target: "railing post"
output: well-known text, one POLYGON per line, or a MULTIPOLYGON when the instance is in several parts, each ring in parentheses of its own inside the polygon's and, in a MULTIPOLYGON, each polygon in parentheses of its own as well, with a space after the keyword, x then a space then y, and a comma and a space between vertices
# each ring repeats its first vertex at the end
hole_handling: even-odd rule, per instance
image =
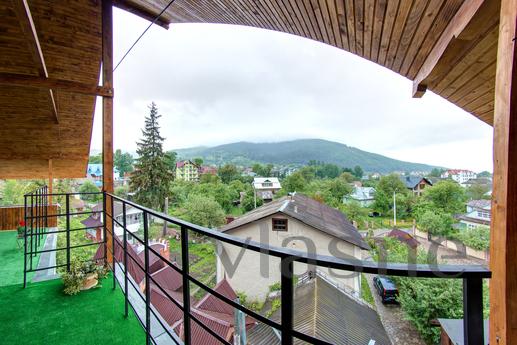
POLYGON ((124 314, 127 319, 128 316, 128 280, 127 251, 127 231, 126 226, 127 228, 126 219, 126 204, 123 200, 122 202, 123 222, 123 239, 124 261, 124 284, 125 306, 125 310, 124 314))
POLYGON ((151 329, 150 302, 150 283, 149 274, 150 276, 149 269, 149 256, 148 233, 148 214, 145 210, 143 215, 144 229, 144 241, 145 271, 145 290, 146 320, 146 345, 151 345, 151 329))
POLYGON ((70 272, 70 260, 71 262, 70 253, 70 194, 66 194, 66 199, 65 203, 66 207, 66 262, 67 272, 70 272))
POLYGON ((113 280, 113 290, 117 289, 116 288, 116 271, 115 244, 116 239, 115 230, 115 226, 114 205, 114 201, 112 196, 110 194, 110 204, 111 222, 112 226, 111 227, 111 235, 112 249, 111 247, 112 254, 112 258, 113 280))
POLYGON ((289 257, 282 257, 281 260, 281 326, 282 334, 281 341, 282 345, 293 345, 293 340, 292 334, 293 326, 293 297, 294 293, 293 278, 293 260, 289 257))
POLYGON ((182 285, 183 293, 184 329, 184 344, 191 345, 191 334, 190 311, 190 282, 188 278, 189 274, 189 268, 188 229, 182 225, 181 230, 181 246, 182 268, 182 285))
POLYGON ((108 259, 107 250, 107 232, 106 228, 107 220, 106 203, 107 205, 106 198, 106 193, 104 190, 103 195, 103 206, 101 216, 102 214, 103 220, 103 232, 104 260, 104 264, 106 268, 108 266, 108 262, 107 257, 108 259))
POLYGON ((481 278, 463 278, 463 298, 464 320, 464 344, 473 345, 484 345, 484 331, 483 308, 483 286, 481 278))
POLYGON ((33 255, 35 256, 37 255, 36 253, 39 246, 39 225, 40 220, 39 215, 40 217, 39 210, 39 190, 36 190, 35 200, 36 204, 35 206, 36 210, 36 229, 35 246, 35 250, 33 255))
POLYGON ((27 219, 27 195, 24 195, 24 274, 23 287, 26 288, 27 272, 27 219))
POLYGON ((33 233, 34 217, 33 215, 34 205, 33 203, 34 197, 33 193, 31 193, 30 198, 31 199, 30 206, 30 270, 34 269, 33 268, 33 233))
POLYGON ((45 203, 44 201, 45 209, 44 207, 45 219, 45 234, 48 230, 48 206, 49 208, 48 201, 49 200, 48 193, 48 188, 49 187, 45 186, 45 193, 44 197, 45 203))

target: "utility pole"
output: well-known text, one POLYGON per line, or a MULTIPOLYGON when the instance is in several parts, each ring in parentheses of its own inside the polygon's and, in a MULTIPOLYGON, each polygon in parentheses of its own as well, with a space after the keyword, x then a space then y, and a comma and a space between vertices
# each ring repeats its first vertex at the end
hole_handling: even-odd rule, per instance
POLYGON ((394 190, 393 195, 393 212, 394 228, 396 225, 396 193, 394 190))

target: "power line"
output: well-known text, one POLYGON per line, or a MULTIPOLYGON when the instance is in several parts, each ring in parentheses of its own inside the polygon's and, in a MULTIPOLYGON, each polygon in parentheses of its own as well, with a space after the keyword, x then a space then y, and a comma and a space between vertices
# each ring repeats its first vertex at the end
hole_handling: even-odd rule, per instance
POLYGON ((172 5, 175 0, 171 0, 155 18, 136 40, 126 52, 123 56, 119 61, 113 70, 113 72, 114 72, 139 41, 146 33, 152 25, 156 23, 157 21, 166 10, 172 5))

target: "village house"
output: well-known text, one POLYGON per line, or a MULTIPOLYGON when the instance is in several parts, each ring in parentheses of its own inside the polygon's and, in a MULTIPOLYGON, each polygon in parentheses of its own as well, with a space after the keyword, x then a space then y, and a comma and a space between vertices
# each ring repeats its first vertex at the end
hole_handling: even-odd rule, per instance
POLYGON ((199 175, 208 174, 213 175, 217 175, 217 171, 218 171, 216 167, 210 166, 201 166, 199 169, 199 175))
POLYGON ((491 216, 491 200, 480 199, 482 200, 473 200, 469 201, 466 205, 466 213, 458 216, 457 217, 460 223, 461 227, 471 229, 481 226, 490 226, 491 216))
MULTIPOLYGON (((88 180, 92 181, 96 186, 100 188, 102 187, 103 173, 103 168, 102 164, 88 164, 87 167, 87 173, 86 175, 88 180)), ((120 180, 120 176, 119 172, 117 168, 113 168, 113 175, 114 181, 116 181, 120 180)))
POLYGON ((269 202, 273 200, 274 194, 282 188, 278 178, 274 177, 269 177, 265 178, 261 177, 255 177, 253 181, 253 188, 255 193, 255 197, 262 199, 265 202, 269 202))
POLYGON ((374 203, 375 199, 375 188, 371 187, 355 186, 353 192, 349 195, 345 195, 343 198, 343 203, 348 203, 352 201, 356 201, 363 207, 369 207, 374 203))
MULTIPOLYGON (((343 258, 361 259, 361 251, 370 249, 355 227, 342 212, 301 194, 295 194, 278 199, 251 211, 220 228, 219 230, 232 235, 277 247, 284 247, 321 255, 331 255, 343 258)), ((227 278, 230 283, 236 290, 245 292, 251 299, 264 300, 267 296, 270 286, 280 281, 279 259, 263 254, 250 251, 246 251, 241 255, 240 248, 223 243, 217 259, 217 281, 227 278)), ((360 290, 360 277, 355 273, 324 269, 324 272, 334 279, 339 286, 358 295, 360 290)), ((300 275, 312 269, 306 265, 297 263, 294 267, 295 275, 300 275)))
POLYGON ((199 182, 199 175, 200 166, 190 160, 184 160, 182 161, 178 161, 176 164, 175 179, 180 180, 194 182, 199 182))
POLYGON ((424 177, 412 176, 398 176, 401 180, 409 190, 411 190, 415 195, 420 196, 425 188, 433 185, 431 181, 428 179, 424 177))
POLYGON ((453 169, 451 170, 447 170, 441 174, 441 178, 444 179, 449 179, 449 178, 461 184, 467 182, 468 180, 477 178, 477 174, 474 172, 469 170, 459 169, 453 169))

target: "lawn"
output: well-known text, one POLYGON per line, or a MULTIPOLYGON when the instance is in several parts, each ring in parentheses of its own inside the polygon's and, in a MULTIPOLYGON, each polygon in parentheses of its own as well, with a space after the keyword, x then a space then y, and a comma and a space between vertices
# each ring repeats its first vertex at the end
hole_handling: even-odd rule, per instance
MULTIPOLYGON (((0 257, 2 260, 2 264, 0 267, 0 287, 5 286, 23 283, 23 275, 24 255, 23 242, 20 240, 20 247, 18 247, 17 240, 17 231, 0 231, 0 257)), ((36 268, 38 264, 39 255, 33 258, 33 268, 36 268)), ((43 248, 44 242, 42 239, 39 249, 43 248)), ((33 273, 28 273, 28 280, 32 277, 33 273)))
POLYGON ((365 275, 364 273, 361 273, 361 297, 362 299, 373 307, 375 307, 375 302, 371 291, 365 275))
POLYGON ((123 317, 124 303, 123 295, 118 288, 113 291, 108 277, 103 287, 81 292, 75 296, 67 296, 62 293, 62 280, 55 280, 29 284, 25 290, 20 285, 0 286, 0 333, 2 337, 1 343, 6 345, 15 344, 35 345, 39 344, 70 345, 102 344, 121 345, 135 345, 145 343, 145 334, 135 315, 131 312, 127 320, 123 317))

